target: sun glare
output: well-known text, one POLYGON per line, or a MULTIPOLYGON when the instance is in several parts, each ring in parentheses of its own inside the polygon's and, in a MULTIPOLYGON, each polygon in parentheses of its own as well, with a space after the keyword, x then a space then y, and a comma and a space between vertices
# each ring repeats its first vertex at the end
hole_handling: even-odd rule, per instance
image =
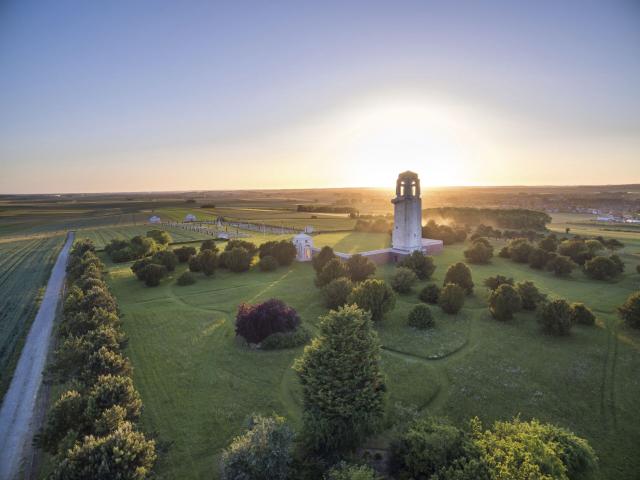
POLYGON ((354 108, 340 118, 339 127, 341 134, 337 156, 345 173, 352 179, 357 177, 362 185, 385 187, 398 171, 405 170, 419 171, 425 185, 437 186, 471 184, 477 156, 482 147, 476 140, 475 128, 468 112, 461 108, 428 99, 419 98, 408 100, 390 100, 371 102, 364 107, 354 108))

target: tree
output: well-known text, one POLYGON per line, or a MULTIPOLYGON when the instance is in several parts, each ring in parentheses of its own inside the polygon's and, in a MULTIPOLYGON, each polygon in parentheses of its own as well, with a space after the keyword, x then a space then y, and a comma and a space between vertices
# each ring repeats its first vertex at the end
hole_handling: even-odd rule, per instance
POLYGON ((410 269, 405 267, 398 267, 394 273, 391 278, 390 283, 394 291, 399 293, 404 294, 411 292, 413 285, 417 282, 417 277, 415 273, 410 269))
POLYGON ((412 270, 420 280, 426 280, 430 278, 435 271, 436 267, 432 257, 428 256, 417 250, 405 257, 399 262, 399 266, 408 268, 412 270))
POLYGON ((571 318, 571 307, 564 299, 556 299, 551 301, 546 302, 542 305, 538 320, 546 332, 555 335, 568 335, 573 324, 571 318))
POLYGON ((132 370, 129 360, 117 351, 104 346, 102 346, 88 357, 88 361, 83 367, 80 377, 80 380, 86 385, 93 383, 101 376, 107 375, 120 376, 131 376, 132 370))
POLYGON ((237 273, 246 271, 250 268, 253 256, 251 253, 244 248, 240 247, 241 248, 235 248, 226 251, 225 259, 224 264, 226 268, 233 272, 237 273))
POLYGON ((408 316, 407 324, 412 327, 420 329, 424 329, 428 328, 433 327, 434 321, 432 313, 428 306, 422 304, 418 304, 412 308, 408 316))
POLYGON ((616 267, 616 274, 620 274, 624 272, 625 268, 625 264, 622 261, 618 255, 614 254, 609 257, 609 258, 614 264, 616 267))
POLYGON ((451 266, 450 266, 446 273, 443 285, 451 283, 456 284, 463 288, 467 294, 471 294, 473 291, 474 284, 472 280, 471 272, 468 266, 461 262, 459 262, 451 266))
POLYGON ((218 253, 219 250, 214 239, 206 239, 201 243, 200 250, 201 252, 205 250, 210 250, 215 253, 218 253))
POLYGON ((244 303, 239 306, 236 318, 235 331, 237 336, 241 336, 249 343, 257 344, 261 342, 271 334, 279 332, 289 332, 295 330, 300 324, 300 318, 295 310, 280 300, 276 299, 270 299, 260 304, 252 305, 244 303))
POLYGON ((276 259, 279 265, 286 266, 291 265, 291 264, 296 256, 297 252, 295 247, 291 241, 284 240, 280 241, 269 241, 260 245, 259 250, 259 255, 260 259, 270 256, 276 259))
POLYGON ((640 328, 640 290, 630 295, 627 299, 623 305, 618 308, 618 312, 621 318, 631 327, 636 328, 640 328))
POLYGON ((505 246, 501 248, 498 254, 499 257, 504 258, 510 258, 510 254, 509 247, 507 246, 505 246))
POLYGON ((419 299, 424 302, 430 304, 437 304, 440 293, 440 289, 437 285, 432 283, 427 285, 420 291, 419 295, 419 299))
POLYGON ((330 309, 336 309, 344 305, 346 302, 353 289, 353 283, 347 277, 340 277, 327 284, 323 289, 323 294, 325 301, 325 305, 330 309))
POLYGON ((519 263, 529 263, 529 256, 533 248, 527 239, 522 238, 518 238, 509 242, 509 255, 512 260, 519 263))
POLYGON ((395 478, 430 479, 442 469, 452 465, 456 460, 466 456, 466 440, 463 432, 456 427, 428 417, 414 420, 399 437, 390 444, 390 469, 395 478))
POLYGON ((550 234, 538 242, 538 247, 543 250, 547 252, 556 252, 558 245, 558 240, 555 234, 550 234))
POLYGON ((132 421, 137 419, 141 413, 142 403, 139 393, 135 389, 131 378, 127 376, 107 375, 101 375, 89 391, 87 414, 89 418, 96 419, 106 410, 116 405, 123 407, 126 413, 126 419, 132 421))
POLYGON ((218 265, 218 259, 217 255, 214 251, 209 249, 205 249, 200 252, 197 256, 197 262, 201 270, 206 276, 210 276, 214 274, 216 269, 218 265))
MULTIPOLYGON (((343 452, 355 447, 378 427, 384 416, 384 397, 386 389, 380 366, 380 344, 368 313, 352 305, 348 305, 321 318, 319 335, 305 349, 302 357, 296 360, 294 367, 301 382, 303 393, 303 429, 305 441, 311 450, 322 452, 343 452)), ((375 280, 366 280, 361 286, 375 280)))
POLYGON ((604 280, 612 278, 619 274, 619 268, 613 260, 602 256, 597 256, 584 263, 584 271, 586 275, 593 279, 600 280, 604 280))
POLYGON ((380 478, 372 468, 366 465, 355 465, 349 464, 344 461, 333 467, 324 477, 324 480, 379 480, 380 478))
POLYGON ((179 276, 176 282, 179 286, 187 286, 196 283, 196 279, 192 272, 187 271, 185 272, 179 276))
POLYGON ((362 309, 370 313, 373 322, 378 322, 382 320, 385 314, 395 307, 395 295, 391 287, 382 280, 376 279, 368 279, 355 286, 346 303, 355 304, 362 309))
POLYGON ((478 264, 485 264, 490 262, 494 252, 493 246, 489 243, 487 239, 483 237, 479 237, 472 242, 472 244, 464 253, 465 258, 471 263, 478 264))
POLYGON ((346 265, 341 260, 336 257, 328 261, 319 273, 317 273, 317 277, 315 281, 316 286, 322 287, 328 284, 334 280, 341 277, 348 277, 348 271, 346 265))
POLYGON ((510 277, 506 277, 502 275, 498 275, 486 278, 483 283, 484 285, 492 291, 494 291, 503 284, 514 285, 514 280, 510 277))
POLYGON ((53 480, 84 480, 90 478, 94 480, 110 480, 114 479, 129 480, 143 480, 150 477, 156 459, 155 444, 154 440, 147 440, 143 433, 135 431, 131 423, 122 421, 115 431, 100 437, 88 436, 67 451, 52 475, 53 480))
POLYGON ((251 480, 286 480, 290 478, 289 474, 292 458, 291 454, 294 435, 283 417, 275 416, 271 417, 253 416, 250 421, 248 430, 244 434, 234 438, 230 446, 223 451, 221 461, 223 479, 228 480, 246 479, 251 480))
POLYGON ((495 290, 491 294, 489 298, 489 309, 494 318, 501 321, 513 319, 513 314, 520 310, 522 306, 522 301, 520 296, 513 286, 506 284, 502 284, 495 290))
POLYGON ((167 267, 153 263, 149 263, 141 271, 140 275, 147 286, 152 287, 158 286, 162 278, 164 278, 167 274, 167 267))
POLYGON ((162 230, 155 229, 147 232, 146 237, 153 239, 157 243, 161 245, 168 245, 172 241, 171 237, 167 232, 162 230))
POLYGON ((590 326, 595 324, 595 316, 590 309, 587 308, 584 304, 580 303, 573 303, 571 306, 571 310, 570 314, 572 323, 586 325, 590 326))
POLYGON ((157 264, 162 265, 166 268, 168 272, 174 271, 178 263, 178 259, 176 255, 170 250, 162 250, 157 252, 151 257, 151 261, 157 264))
POLYGON ((557 276, 566 276, 570 275, 572 271, 575 266, 574 262, 567 256, 558 255, 551 258, 547 264, 547 268, 551 271, 557 276))
POLYGON ((568 256, 574 262, 579 265, 584 265, 585 262, 593 257, 594 253, 590 251, 584 241, 580 239, 574 239, 562 241, 558 247, 558 255, 568 256))
POLYGON ((278 267, 278 261, 273 256, 267 255, 268 256, 261 257, 258 263, 258 265, 261 271, 275 271, 278 267))
POLYGON ((518 282, 515 286, 517 291, 521 298, 522 302, 522 308, 525 310, 535 310, 538 304, 546 299, 546 295, 540 292, 533 282, 529 281, 518 282))
POLYGON ((454 314, 460 310, 464 304, 466 294, 464 289, 458 285, 453 283, 447 283, 441 290, 439 295, 438 304, 445 313, 454 314))
POLYGON ((532 479, 582 479, 591 478, 597 467, 597 457, 587 441, 561 428, 547 424, 542 424, 535 420, 524 422, 516 418, 509 422, 496 421, 491 429, 483 430, 478 420, 472 422, 474 444, 479 450, 482 459, 489 469, 493 480, 532 479))
POLYGON ((69 436, 76 438, 78 430, 84 429, 84 412, 86 408, 86 398, 80 394, 77 390, 66 390, 53 405, 47 416, 47 421, 38 440, 38 444, 47 452, 51 454, 56 454, 62 441, 72 430, 77 433, 69 436))
POLYGON ((328 246, 324 246, 317 255, 313 256, 312 261, 312 265, 317 274, 318 274, 331 259, 337 258, 334 253, 332 248, 328 246))
POLYGON ((79 239, 75 241, 71 250, 71 255, 81 257, 83 256, 86 251, 91 251, 95 253, 95 246, 92 240, 87 238, 82 238, 84 239, 79 239))
POLYGON ((349 278, 354 282, 359 282, 365 280, 376 273, 376 265, 367 258, 359 254, 354 254, 346 262, 347 269, 349 278))
POLYGON ((541 269, 545 268, 549 258, 548 256, 548 252, 542 248, 534 247, 531 251, 529 255, 529 264, 531 268, 537 269, 541 269))
POLYGON ((228 241, 225 247, 225 251, 231 251, 236 248, 241 248, 247 251, 251 259, 256 255, 258 251, 258 247, 253 243, 248 241, 237 239, 232 240, 228 241))
POLYGON ((188 264, 190 273, 191 272, 201 272, 202 270, 199 260, 199 256, 197 255, 192 255, 189 259, 188 264))
POLYGON ((195 248, 190 246, 183 246, 173 250, 173 251, 177 257, 179 262, 183 263, 187 262, 192 255, 196 255, 197 252, 195 248))

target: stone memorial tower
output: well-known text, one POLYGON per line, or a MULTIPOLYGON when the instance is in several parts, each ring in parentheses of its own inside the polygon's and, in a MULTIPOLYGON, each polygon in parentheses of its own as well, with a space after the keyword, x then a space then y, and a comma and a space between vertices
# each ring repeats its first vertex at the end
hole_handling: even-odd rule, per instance
POLYGON ((394 225, 392 235, 392 248, 395 250, 410 252, 423 249, 422 240, 422 209, 420 193, 420 182, 417 174, 410 171, 402 172, 398 177, 396 187, 396 197, 391 201, 394 205, 394 225))

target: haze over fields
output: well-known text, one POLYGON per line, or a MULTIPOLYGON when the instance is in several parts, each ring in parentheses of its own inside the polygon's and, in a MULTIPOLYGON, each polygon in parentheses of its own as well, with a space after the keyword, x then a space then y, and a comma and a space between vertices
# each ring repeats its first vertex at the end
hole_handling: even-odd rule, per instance
POLYGON ((640 120, 640 3, 622 0, 609 2, 320 2, 237 3, 197 2, 55 2, 7 1, 0 10, 0 193, 78 192, 363 186, 387 187, 399 170, 420 171, 424 186, 461 185, 611 184, 639 182, 640 120))

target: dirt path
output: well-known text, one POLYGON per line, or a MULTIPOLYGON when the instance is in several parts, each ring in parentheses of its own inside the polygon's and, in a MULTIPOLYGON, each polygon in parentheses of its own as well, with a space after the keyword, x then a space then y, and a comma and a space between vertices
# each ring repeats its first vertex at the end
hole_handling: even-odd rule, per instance
POLYGON ((58 303, 64 282, 66 265, 70 248, 75 235, 71 232, 52 270, 42 302, 28 334, 16 369, 0 410, 0 480, 12 480, 19 475, 22 461, 32 442, 36 400, 42 381, 42 375, 45 365, 58 303))

